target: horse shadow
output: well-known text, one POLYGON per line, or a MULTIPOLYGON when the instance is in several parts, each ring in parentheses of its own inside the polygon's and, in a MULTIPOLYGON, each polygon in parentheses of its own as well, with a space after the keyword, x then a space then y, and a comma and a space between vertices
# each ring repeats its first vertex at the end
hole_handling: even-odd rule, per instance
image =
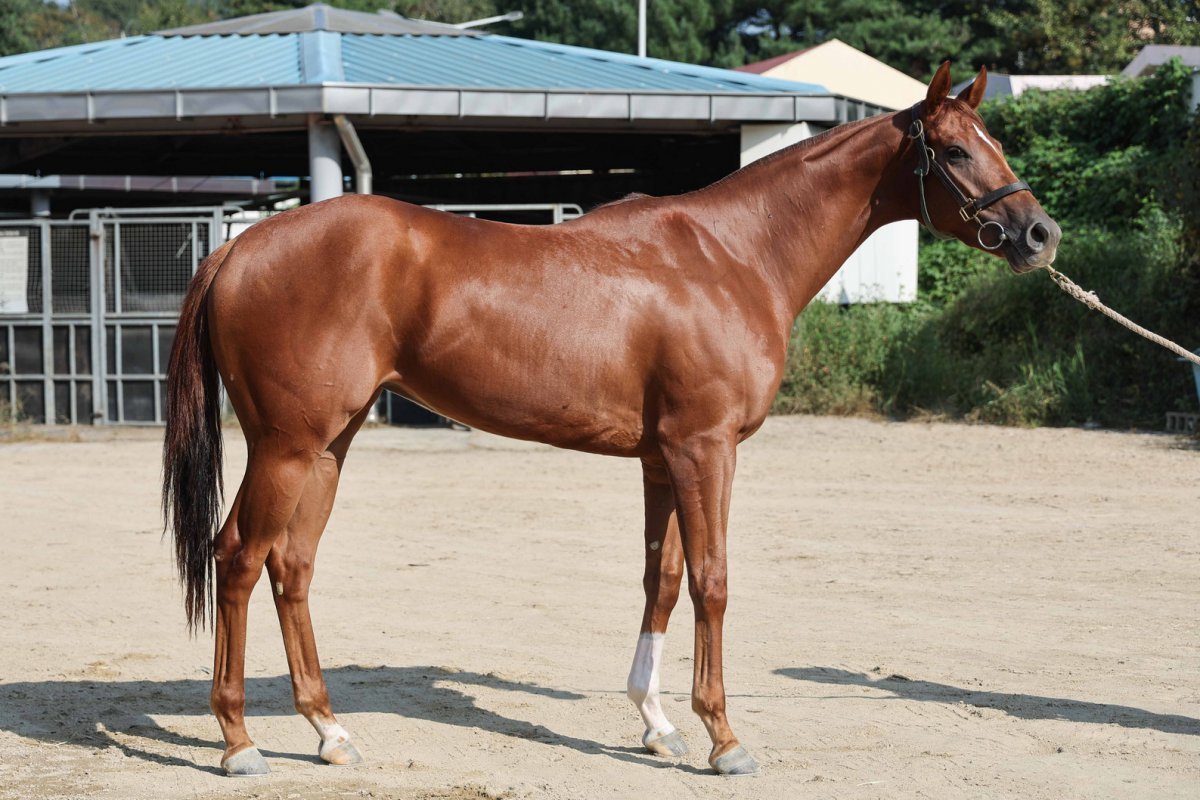
MULTIPOLYGON (((182 734, 156 722, 154 716, 209 715, 210 682, 204 678, 160 681, 141 680, 129 681, 79 680, 0 683, 0 730, 47 743, 116 748, 126 756, 166 766, 182 766, 220 775, 222 770, 156 751, 149 741, 179 747, 215 750, 212 761, 218 760, 223 743, 218 736, 207 739, 182 734)), ((664 763, 639 748, 603 744, 558 733, 542 725, 511 718, 479 706, 467 688, 476 687, 523 693, 565 702, 585 700, 586 695, 485 674, 427 666, 377 667, 344 666, 323 671, 338 713, 377 712, 483 730, 647 766, 694 770, 689 765, 664 763)), ((246 678, 247 717, 293 715, 290 678, 283 676, 246 678)), ((317 756, 260 749, 264 756, 319 763, 317 756)))
POLYGON ((1075 722, 1116 725, 1127 728, 1150 729, 1171 734, 1200 735, 1200 719, 1171 714, 1162 714, 1133 707, 1017 693, 1009 693, 969 689, 896 675, 877 678, 843 669, 824 667, 788 667, 774 670, 775 674, 809 682, 847 686, 866 687, 891 693, 891 697, 855 695, 856 699, 884 700, 901 699, 949 704, 963 704, 975 707, 1001 710, 1011 716, 1031 720, 1061 720, 1075 722))

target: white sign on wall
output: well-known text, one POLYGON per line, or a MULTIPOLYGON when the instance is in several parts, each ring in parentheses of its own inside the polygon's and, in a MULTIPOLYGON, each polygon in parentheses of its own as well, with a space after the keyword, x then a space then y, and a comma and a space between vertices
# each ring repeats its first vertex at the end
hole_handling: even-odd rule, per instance
POLYGON ((22 231, 0 231, 0 314, 24 314, 29 312, 27 299, 28 287, 28 236, 22 231))

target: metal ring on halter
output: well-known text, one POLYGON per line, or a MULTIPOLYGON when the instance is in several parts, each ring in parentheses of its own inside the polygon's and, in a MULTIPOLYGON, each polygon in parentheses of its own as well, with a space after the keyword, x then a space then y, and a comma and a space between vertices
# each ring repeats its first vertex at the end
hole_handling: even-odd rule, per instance
POLYGON ((981 223, 980 227, 977 233, 977 240, 980 246, 986 250, 993 251, 1000 248, 1008 238, 1007 232, 1002 224, 994 220, 990 220, 981 223), (993 245, 986 244, 983 239, 983 235, 988 226, 995 226, 999 231, 997 242, 993 245))

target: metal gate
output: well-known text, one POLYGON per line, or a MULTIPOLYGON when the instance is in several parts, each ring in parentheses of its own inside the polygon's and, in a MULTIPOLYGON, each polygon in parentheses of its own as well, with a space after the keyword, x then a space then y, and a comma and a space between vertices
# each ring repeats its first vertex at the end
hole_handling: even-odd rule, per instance
POLYGON ((222 208, 94 210, 72 214, 72 219, 0 221, 0 418, 51 424, 155 424, 163 421, 165 373, 181 301, 200 260, 223 241, 222 208))

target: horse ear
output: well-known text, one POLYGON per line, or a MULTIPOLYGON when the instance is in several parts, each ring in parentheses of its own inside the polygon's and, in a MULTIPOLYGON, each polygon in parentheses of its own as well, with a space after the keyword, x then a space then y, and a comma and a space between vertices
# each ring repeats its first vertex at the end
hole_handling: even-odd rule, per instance
POLYGON ((950 62, 945 60, 940 66, 936 72, 928 88, 925 105, 927 110, 933 111, 948 95, 951 87, 950 62))
POLYGON ((964 102, 972 108, 976 110, 986 95, 987 77, 987 72, 986 67, 982 67, 974 81, 959 93, 958 99, 964 102))

